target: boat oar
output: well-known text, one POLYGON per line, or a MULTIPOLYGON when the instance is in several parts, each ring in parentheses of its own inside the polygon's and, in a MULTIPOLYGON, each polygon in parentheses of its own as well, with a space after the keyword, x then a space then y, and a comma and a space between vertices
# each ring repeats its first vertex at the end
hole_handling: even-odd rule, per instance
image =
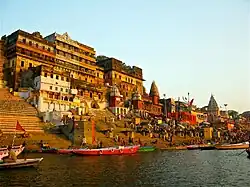
POLYGON ((245 150, 243 151, 239 154, 238 155, 238 156, 245 152, 245 150))

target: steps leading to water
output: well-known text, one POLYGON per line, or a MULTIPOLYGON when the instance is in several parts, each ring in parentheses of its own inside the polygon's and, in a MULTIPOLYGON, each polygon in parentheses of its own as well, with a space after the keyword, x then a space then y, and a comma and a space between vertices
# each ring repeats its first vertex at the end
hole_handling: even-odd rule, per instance
MULTIPOLYGON (((18 97, 11 94, 7 88, 0 88, 0 127, 1 131, 5 134, 11 134, 15 133, 15 129, 18 120, 20 124, 27 132, 44 133, 43 126, 43 124, 39 118, 37 117, 38 115, 36 108, 31 105, 24 100, 18 97)), ((18 131, 16 133, 20 134, 24 132, 18 131)))

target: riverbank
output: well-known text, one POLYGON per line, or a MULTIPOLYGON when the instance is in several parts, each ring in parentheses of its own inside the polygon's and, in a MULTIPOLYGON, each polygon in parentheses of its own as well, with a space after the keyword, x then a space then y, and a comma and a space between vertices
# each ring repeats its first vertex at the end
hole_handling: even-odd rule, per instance
MULTIPOLYGON (((30 134, 30 136, 24 139, 21 135, 17 135, 15 139, 14 145, 19 145, 23 143, 25 141, 26 145, 26 149, 31 152, 39 152, 40 148, 39 144, 41 140, 44 142, 48 143, 51 148, 63 149, 67 149, 70 145, 71 147, 71 142, 65 138, 65 136, 61 134, 38 133, 36 134, 30 134)), ((196 138, 186 137, 187 138, 181 137, 176 136, 172 139, 177 143, 170 146, 169 142, 163 140, 158 138, 151 138, 148 136, 142 136, 141 134, 135 133, 134 143, 137 144, 140 138, 140 140, 142 144, 143 145, 156 147, 157 149, 168 150, 179 150, 188 149, 183 144, 187 145, 191 144, 187 142, 198 141, 199 139, 200 138, 196 138)), ((109 147, 121 145, 119 142, 115 142, 113 138, 109 138, 101 134, 97 133, 97 138, 101 140, 103 144, 103 147, 109 147)), ((0 147, 3 146, 7 146, 12 144, 13 139, 14 135, 4 135, 0 137, 0 147)), ((72 147, 79 148, 80 148, 80 145, 75 145, 72 147)), ((88 147, 94 147, 97 145, 93 145, 89 144, 88 147)), ((128 137, 124 136, 125 141, 128 137)))

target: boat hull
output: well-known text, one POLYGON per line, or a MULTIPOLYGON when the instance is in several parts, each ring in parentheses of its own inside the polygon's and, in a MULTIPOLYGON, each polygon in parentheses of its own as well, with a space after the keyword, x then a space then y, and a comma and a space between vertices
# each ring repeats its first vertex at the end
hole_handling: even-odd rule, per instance
POLYGON ((221 145, 216 145, 215 148, 219 150, 226 150, 241 149, 245 149, 249 148, 249 143, 248 142, 246 143, 233 144, 221 145))
POLYGON ((38 165, 43 159, 44 158, 37 158, 35 159, 17 159, 17 161, 15 162, 8 163, 4 163, 0 164, 0 169, 8 169, 17 168, 30 167, 34 167, 38 165))
POLYGON ((139 152, 152 152, 156 150, 156 148, 152 146, 142 146, 144 147, 140 147, 138 151, 139 152))
POLYGON ((191 145, 186 147, 188 148, 186 149, 191 150, 195 150, 199 149, 199 145, 191 145))
POLYGON ((212 150, 216 149, 215 145, 207 145, 205 146, 200 146, 199 148, 202 150, 212 150))
POLYGON ((41 152, 44 153, 57 153, 58 151, 56 148, 44 149, 42 147, 41 152))
MULTIPOLYGON (((13 146, 12 149, 15 153, 16 155, 17 156, 21 154, 24 149, 25 148, 21 145, 19 146, 13 146)), ((9 155, 9 152, 7 148, 0 148, 0 160, 1 160, 9 155)))
POLYGON ((140 146, 129 146, 127 147, 112 147, 108 148, 94 149, 83 149, 73 150, 73 153, 79 155, 88 156, 92 156, 109 155, 118 155, 133 154, 137 152, 140 146))
POLYGON ((74 149, 59 149, 58 148, 57 153, 62 154, 69 154, 73 153, 74 149))

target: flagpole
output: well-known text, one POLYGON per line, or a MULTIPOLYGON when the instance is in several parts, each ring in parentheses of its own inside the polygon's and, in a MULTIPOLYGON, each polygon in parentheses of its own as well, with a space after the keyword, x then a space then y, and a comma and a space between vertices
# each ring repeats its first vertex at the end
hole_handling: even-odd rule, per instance
POLYGON ((16 129, 15 127, 15 131, 13 139, 11 149, 14 145, 14 143, 16 136, 16 129))

